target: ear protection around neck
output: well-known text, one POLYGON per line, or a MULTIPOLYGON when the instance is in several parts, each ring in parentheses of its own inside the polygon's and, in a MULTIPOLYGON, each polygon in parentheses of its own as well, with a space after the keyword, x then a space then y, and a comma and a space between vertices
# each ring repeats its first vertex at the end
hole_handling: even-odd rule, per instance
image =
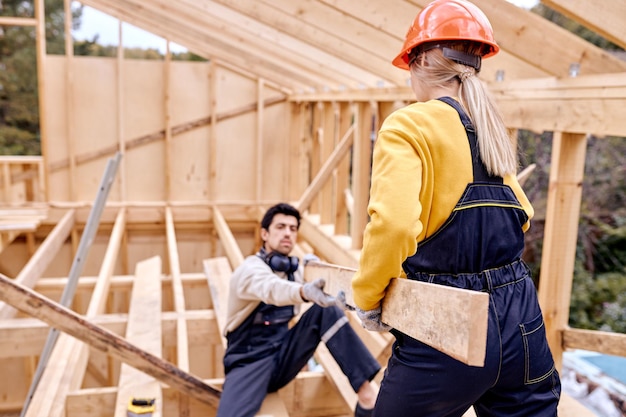
POLYGON ((271 269, 275 271, 290 273, 297 271, 299 264, 299 259, 294 256, 288 256, 275 252, 266 253, 264 249, 260 253, 262 258, 271 269))

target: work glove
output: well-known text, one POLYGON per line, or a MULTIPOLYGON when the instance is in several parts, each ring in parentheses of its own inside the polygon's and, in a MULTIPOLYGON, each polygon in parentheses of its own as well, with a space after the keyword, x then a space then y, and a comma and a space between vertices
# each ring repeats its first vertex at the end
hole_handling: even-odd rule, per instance
POLYGON ((336 305, 341 309, 345 311, 346 310, 354 311, 355 309, 354 307, 347 304, 346 299, 345 291, 341 290, 337 293, 336 300, 336 305))
POLYGON ((303 255, 303 262, 305 266, 310 262, 319 262, 320 260, 320 258, 315 255, 311 253, 310 253, 303 255))
POLYGON ((379 332, 383 332, 391 330, 391 326, 384 324, 381 320, 382 310, 382 306, 380 306, 371 310, 363 310, 357 307, 357 315, 361 321, 362 326, 367 330, 379 332))
POLYGON ((329 307, 336 304, 336 298, 324 292, 323 288, 325 284, 325 280, 322 277, 314 281, 304 284, 302 288, 302 295, 304 300, 313 302, 318 305, 322 307, 329 307))

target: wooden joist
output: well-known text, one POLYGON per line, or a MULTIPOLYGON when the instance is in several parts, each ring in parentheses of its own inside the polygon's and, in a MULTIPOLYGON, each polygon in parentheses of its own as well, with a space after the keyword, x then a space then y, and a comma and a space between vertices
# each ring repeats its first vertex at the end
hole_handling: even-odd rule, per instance
POLYGON ((141 349, 102 327, 95 325, 76 313, 46 298, 0 274, 0 299, 29 315, 33 316, 66 333, 88 344, 92 347, 106 353, 187 394, 216 408, 219 400, 220 392, 196 377, 186 372, 166 361, 141 349))
MULTIPOLYGON (((53 230, 46 238, 36 252, 22 269, 19 274, 15 279, 16 283, 32 288, 48 266, 52 262, 73 228, 75 220, 75 210, 69 210, 57 224, 53 230)), ((12 307, 0 302, 0 319, 13 317, 16 312, 12 307)))
MULTIPOLYGON (((486 349, 487 323, 489 298, 488 294, 394 277, 391 282, 382 305, 382 318, 385 323, 469 365, 483 367, 486 349)), ((310 262, 305 267, 305 280, 310 281, 323 277, 326 281, 325 291, 330 294, 336 294, 341 290, 345 291, 348 305, 354 306, 351 284, 355 269, 317 262, 310 262)))

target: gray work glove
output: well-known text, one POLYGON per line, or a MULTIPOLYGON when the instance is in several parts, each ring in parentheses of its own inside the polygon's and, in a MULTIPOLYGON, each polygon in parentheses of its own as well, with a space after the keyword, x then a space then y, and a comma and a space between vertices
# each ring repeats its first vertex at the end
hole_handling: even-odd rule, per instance
POLYGON ((324 292, 323 288, 325 284, 325 280, 322 277, 312 282, 307 283, 303 285, 301 294, 304 300, 313 302, 318 305, 322 307, 329 307, 336 304, 336 298, 324 292))
POLYGON ((381 320, 382 311, 382 307, 380 306, 376 308, 371 310, 362 310, 359 308, 357 308, 357 314, 364 328, 371 331, 382 332, 391 330, 391 326, 384 324, 381 320))
POLYGON ((320 258, 315 255, 311 253, 308 253, 303 256, 303 262, 305 266, 310 262, 319 262, 320 260, 320 258))
POLYGON ((337 293, 336 300, 336 305, 341 309, 345 311, 346 310, 354 311, 355 309, 354 307, 347 304, 346 299, 345 291, 341 290, 337 293))

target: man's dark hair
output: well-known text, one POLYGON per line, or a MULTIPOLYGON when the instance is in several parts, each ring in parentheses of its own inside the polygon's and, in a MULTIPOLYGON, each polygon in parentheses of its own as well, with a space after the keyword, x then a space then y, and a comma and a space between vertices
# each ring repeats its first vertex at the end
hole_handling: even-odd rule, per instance
POLYGON ((261 222, 261 227, 264 229, 269 230, 269 228, 275 215, 278 214, 282 214, 295 217, 297 220, 298 229, 299 228, 301 219, 299 211, 294 207, 286 203, 278 203, 267 210, 261 222))

